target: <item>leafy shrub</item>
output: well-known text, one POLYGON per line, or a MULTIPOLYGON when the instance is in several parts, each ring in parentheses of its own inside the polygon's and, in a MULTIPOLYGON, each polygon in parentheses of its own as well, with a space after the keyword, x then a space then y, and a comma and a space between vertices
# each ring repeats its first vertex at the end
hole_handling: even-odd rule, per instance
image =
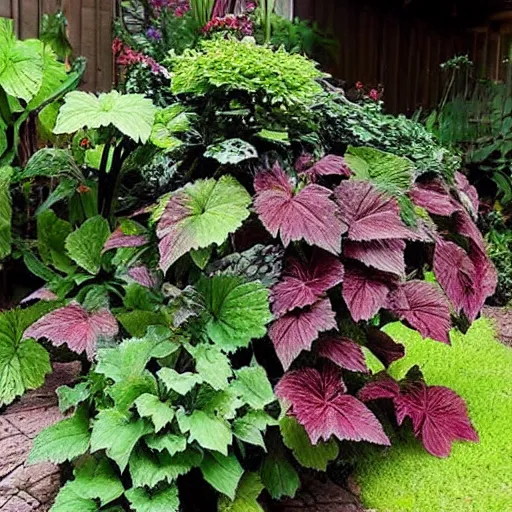
POLYGON ((473 423, 480 437, 480 444, 467 443, 455 445, 450 459, 444 460, 428 457, 406 432, 397 436, 392 450, 386 452, 370 449, 358 461, 356 478, 361 487, 365 507, 392 512, 410 512, 421 510, 436 512, 466 511, 483 512, 499 512, 509 509, 510 503, 512 461, 509 456, 511 435, 509 427, 512 406, 508 383, 512 377, 512 351, 497 341, 494 329, 488 320, 481 319, 476 322, 465 335, 455 332, 451 334, 452 347, 423 341, 417 334, 399 324, 390 325, 384 330, 396 340, 405 345, 406 357, 392 364, 388 370, 395 378, 402 378, 413 364, 421 367, 426 381, 429 385, 448 386, 465 397, 473 423))

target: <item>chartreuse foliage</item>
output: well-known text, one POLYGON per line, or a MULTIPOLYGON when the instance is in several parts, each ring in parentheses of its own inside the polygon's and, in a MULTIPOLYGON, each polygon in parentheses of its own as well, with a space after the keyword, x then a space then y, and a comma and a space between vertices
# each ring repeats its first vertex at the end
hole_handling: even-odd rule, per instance
POLYGON ((411 366, 420 365, 428 385, 449 386, 466 399, 473 424, 480 437, 480 443, 457 443, 449 460, 441 460, 428 456, 411 436, 396 438, 393 449, 385 453, 372 449, 358 462, 357 479, 361 487, 364 504, 369 508, 394 512, 413 512, 427 510, 434 512, 502 512, 510 507, 512 461, 509 448, 512 442, 512 436, 509 425, 512 420, 512 398, 510 394, 510 384, 512 377, 512 351, 498 341, 493 325, 486 319, 476 321, 465 336, 454 331, 451 336, 452 346, 432 343, 400 324, 386 326, 386 332, 406 347, 406 357, 392 365, 388 371, 396 378, 402 378, 411 366))

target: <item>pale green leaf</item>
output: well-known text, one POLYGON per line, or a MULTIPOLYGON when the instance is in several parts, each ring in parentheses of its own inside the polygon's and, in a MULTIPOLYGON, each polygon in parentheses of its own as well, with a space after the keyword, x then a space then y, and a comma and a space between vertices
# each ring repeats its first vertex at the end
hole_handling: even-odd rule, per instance
POLYGON ((202 278, 196 286, 205 298, 206 304, 211 317, 207 325, 207 332, 210 338, 224 351, 231 352, 248 345, 252 339, 264 337, 267 331, 266 326, 272 319, 269 307, 268 290, 257 282, 246 283, 239 278, 230 276, 215 276, 211 278, 202 278))
POLYGON ((181 395, 185 395, 191 391, 196 385, 202 382, 201 376, 189 372, 179 373, 172 369, 168 368, 162 368, 157 374, 159 378, 165 385, 167 389, 175 391, 181 395))
POLYGON ((96 501, 82 497, 79 493, 75 491, 71 481, 60 490, 60 491, 55 500, 54 504, 49 512, 98 512, 99 510, 96 501))
POLYGON ((337 458, 339 451, 338 443, 332 437, 328 442, 320 441, 317 445, 312 445, 309 437, 303 426, 299 424, 295 418, 288 416, 281 419, 280 426, 284 444, 291 450, 299 463, 304 467, 314 469, 325 472, 329 462, 337 458))
POLYGON ((136 399, 135 405, 140 416, 143 417, 150 417, 155 427, 155 432, 157 433, 169 423, 171 423, 175 415, 173 410, 168 404, 161 402, 157 396, 150 394, 143 394, 136 399))
MULTIPOLYGON (((12 175, 12 167, 0 167, 0 261, 11 253, 11 233, 12 211, 10 188, 10 179, 12 175)), ((0 147, 0 157, 2 152, 0 147)), ((0 128, 0 135, 1 133, 1 126, 0 128)))
POLYGON ((275 401, 275 396, 264 368, 260 366, 244 367, 239 370, 235 371, 236 376, 236 380, 232 382, 231 387, 240 398, 254 409, 262 409, 267 405, 275 401))
POLYGON ((180 104, 176 104, 157 111, 154 124, 152 131, 150 141, 156 146, 167 151, 171 151, 179 147, 184 144, 174 135, 188 131, 190 127, 188 116, 180 104))
POLYGON ((286 131, 276 131, 264 129, 257 133, 260 138, 276 143, 281 144, 286 146, 290 145, 289 133, 286 131))
POLYGON ((264 510, 258 502, 258 498, 264 488, 259 475, 256 473, 251 472, 244 475, 237 489, 234 501, 229 500, 226 496, 221 496, 218 507, 218 512, 264 512, 264 510))
POLYGON ((73 388, 66 386, 61 386, 56 390, 59 402, 59 409, 63 413, 85 401, 91 396, 91 391, 88 382, 77 383, 73 388))
POLYGON ((52 210, 48 210, 37 217, 37 247, 42 260, 47 265, 52 265, 58 270, 71 273, 75 267, 70 259, 67 255, 65 245, 66 238, 74 231, 70 223, 57 217, 57 216, 52 210))
POLYGON ((262 432, 265 432, 268 426, 274 426, 279 425, 279 422, 263 411, 249 411, 246 415, 235 420, 233 424, 233 432, 235 436, 245 442, 259 446, 261 446, 266 452, 266 448, 263 437, 262 432))
POLYGON ((258 153, 255 147, 241 139, 229 139, 217 144, 208 146, 207 150, 204 154, 205 157, 212 158, 223 164, 229 164, 236 165, 248 159, 258 158, 258 153))
POLYGON ((107 456, 116 462, 122 472, 123 472, 127 465, 131 454, 136 444, 143 436, 153 432, 153 428, 147 420, 143 419, 139 419, 135 420, 131 415, 123 413, 114 409, 106 409, 99 412, 93 424, 91 440, 91 452, 93 453, 99 450, 105 449, 107 456))
POLYGON ((67 237, 65 245, 70 257, 81 267, 91 274, 97 274, 100 269, 101 256, 104 245, 110 235, 110 230, 107 220, 100 216, 96 216, 88 220, 79 228, 67 237))
POLYGON ((116 91, 100 94, 97 98, 94 94, 74 90, 66 95, 64 104, 61 108, 54 131, 55 134, 73 133, 83 128, 97 128, 112 125, 124 134, 130 137, 137 142, 145 143, 150 137, 154 121, 156 110, 151 101, 140 94, 129 94, 123 95, 116 91))
POLYGON ((144 439, 148 447, 159 452, 166 450, 172 457, 178 453, 185 451, 187 447, 187 441, 186 436, 174 434, 153 434, 148 436, 144 439))
POLYGON ((230 361, 227 356, 222 353, 220 349, 214 346, 210 346, 205 344, 200 344, 194 347, 190 346, 187 349, 195 359, 196 365, 196 371, 204 382, 208 383, 214 390, 221 390, 227 388, 228 384, 228 380, 233 374, 230 361))
POLYGON ((211 486, 219 492, 227 496, 232 500, 235 500, 236 491, 244 471, 235 455, 231 454, 228 456, 213 452, 206 454, 200 467, 204 478, 211 486))
POLYGON ((237 415, 237 410, 244 406, 244 402, 238 398, 235 392, 230 388, 220 391, 216 391, 212 388, 208 386, 202 386, 199 391, 196 401, 197 407, 207 413, 217 415, 228 420, 234 419, 237 415))
POLYGON ((284 497, 294 497, 300 486, 300 480, 296 471, 290 463, 280 451, 274 452, 271 451, 264 461, 261 468, 260 474, 262 482, 273 499, 280 499, 284 497))
POLYGON ((43 148, 32 155, 19 177, 22 180, 41 176, 48 177, 56 177, 67 176, 83 180, 83 176, 74 159, 70 151, 66 149, 52 148, 43 148))
POLYGON ((79 456, 83 455, 88 450, 91 438, 91 434, 89 426, 89 418, 86 410, 78 410, 73 417, 63 420, 43 430, 34 440, 28 460, 29 465, 47 461, 57 464, 72 460, 79 456))
POLYGON ((134 375, 115 383, 108 389, 107 393, 111 396, 114 401, 115 405, 118 410, 127 412, 141 395, 148 394, 157 394, 157 382, 153 374, 148 371, 144 371, 142 375, 134 375))
POLYGON ((125 493, 126 497, 129 501, 133 510, 136 512, 178 512, 179 510, 180 503, 178 495, 178 489, 175 484, 154 492, 150 493, 144 489, 140 488, 133 488, 125 493))
POLYGON ((228 452, 228 447, 232 442, 232 433, 229 424, 225 421, 212 415, 196 409, 191 415, 186 415, 182 413, 177 415, 179 426, 182 433, 189 433, 189 443, 196 441, 203 448, 220 452, 226 456, 228 452))

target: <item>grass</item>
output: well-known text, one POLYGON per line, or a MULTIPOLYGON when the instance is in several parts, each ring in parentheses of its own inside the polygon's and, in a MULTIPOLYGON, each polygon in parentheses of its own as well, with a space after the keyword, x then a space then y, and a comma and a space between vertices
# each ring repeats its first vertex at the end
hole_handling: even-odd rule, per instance
POLYGON ((436 459, 423 450, 421 443, 409 435, 402 435, 388 451, 371 447, 357 468, 356 479, 361 487, 364 506, 380 512, 512 512, 512 350, 497 342, 492 322, 482 319, 475 322, 466 335, 452 333, 452 346, 421 339, 420 335, 400 324, 392 324, 385 329, 392 337, 406 346, 406 357, 392 366, 390 373, 397 378, 402 378, 410 367, 419 363, 428 384, 447 386, 458 392, 467 402, 471 419, 480 437, 480 443, 456 443, 449 459, 436 459))

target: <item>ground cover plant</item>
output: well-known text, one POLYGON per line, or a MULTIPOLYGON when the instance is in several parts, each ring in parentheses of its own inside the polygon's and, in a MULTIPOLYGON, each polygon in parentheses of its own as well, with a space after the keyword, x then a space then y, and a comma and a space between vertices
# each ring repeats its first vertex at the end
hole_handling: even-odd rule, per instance
MULTIPOLYGON (((400 418, 411 417, 416 437, 433 456, 447 457, 455 440, 479 441, 462 398, 449 388, 431 387, 416 370, 399 379, 370 373, 371 361, 381 360, 385 368, 403 355, 403 348, 380 329, 398 319, 440 344, 448 344, 451 327, 472 323, 495 288, 496 275, 476 223, 479 201, 475 190, 455 167, 453 157, 408 121, 393 122, 379 110, 348 102, 309 58, 222 32, 214 36, 199 30, 191 47, 178 52, 171 45, 161 62, 144 53, 123 62, 127 78, 121 90, 97 95, 77 91, 66 94, 53 129, 62 145, 40 150, 5 183, 5 194, 15 194, 38 176, 52 177, 52 184, 33 215, 36 236, 15 237, 15 251, 41 283, 20 307, 0 314, 0 402, 7 405, 26 390, 37 387, 51 369, 49 355, 80 358, 85 373, 75 387, 58 389, 61 409, 72 414, 37 437, 29 460, 72 464, 73 475, 58 494, 53 511, 262 510, 257 500, 263 492, 273 499, 294 496, 300 485, 301 467, 326 472, 339 455, 339 443, 368 442, 388 447, 393 428, 387 411, 370 402, 387 384, 400 418), (379 139, 336 141, 329 130, 336 106, 391 126, 379 139), (147 98, 129 73, 142 66, 160 85, 147 98), (434 406, 440 402, 450 411, 450 423, 442 422, 434 406), (388 152, 396 139, 401 141, 399 155, 388 152)), ((151 3, 151 8, 175 20, 189 11, 174 2, 151 3)), ((196 22, 209 12, 209 2, 193 2, 189 14, 196 22)), ((350 134, 351 118, 341 114, 334 128, 350 134)), ((128 52, 125 41, 117 40, 113 52, 128 52)))

